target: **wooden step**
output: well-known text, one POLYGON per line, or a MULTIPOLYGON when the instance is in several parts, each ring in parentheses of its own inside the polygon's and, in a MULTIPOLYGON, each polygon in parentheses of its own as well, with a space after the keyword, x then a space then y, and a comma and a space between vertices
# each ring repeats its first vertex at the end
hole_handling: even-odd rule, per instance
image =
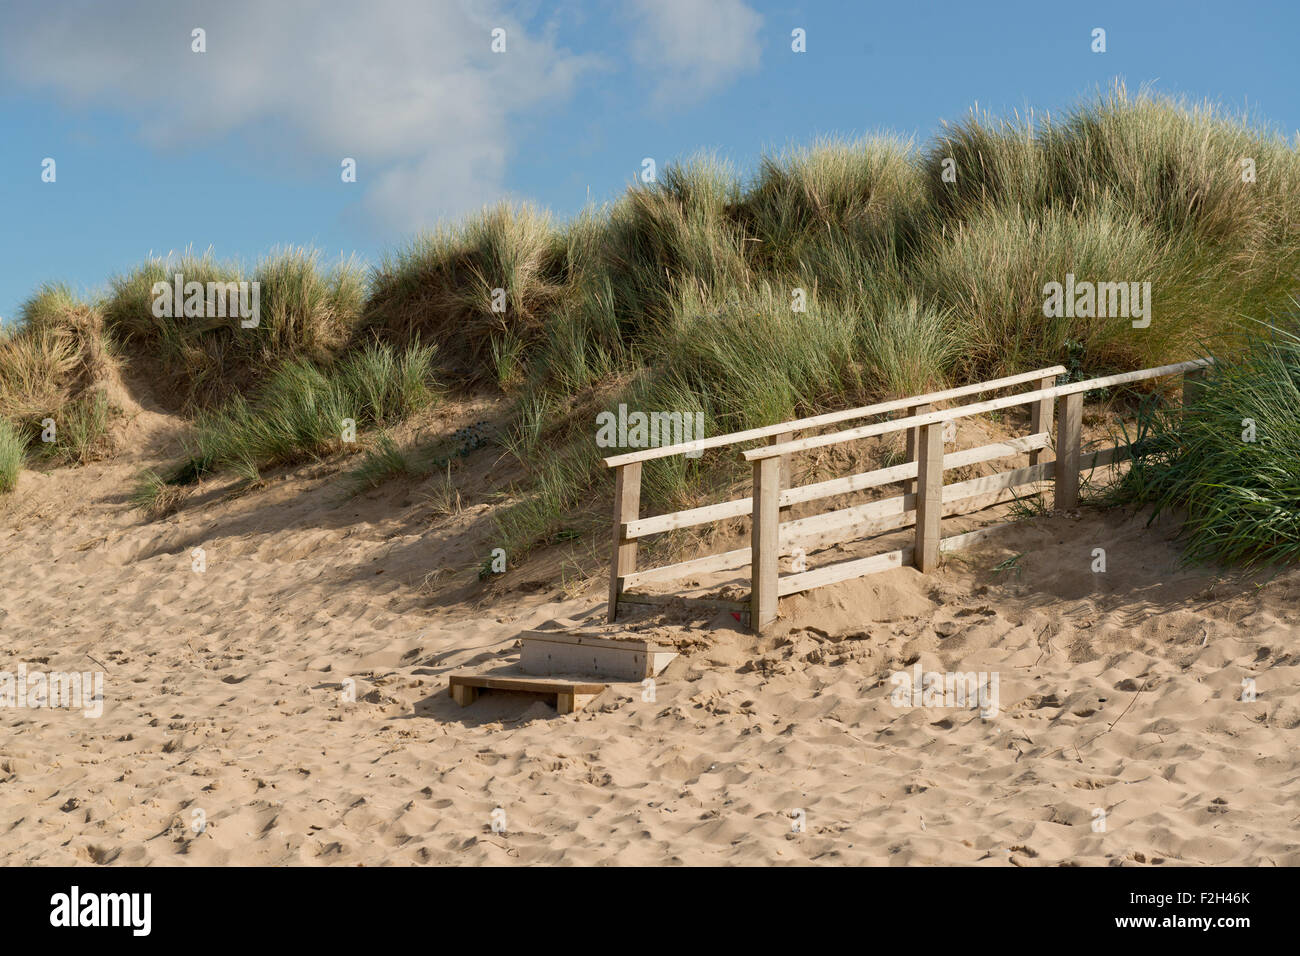
POLYGON ((606 684, 569 680, 523 677, 496 677, 485 675, 452 675, 449 680, 449 692, 453 699, 463 707, 472 704, 482 692, 492 691, 531 694, 552 698, 558 714, 567 714, 581 709, 605 689, 606 684))
POLYGON ((582 674, 613 680, 638 681, 658 675, 678 653, 671 649, 643 640, 624 640, 558 631, 530 630, 521 635, 522 648, 520 666, 527 674, 582 674))

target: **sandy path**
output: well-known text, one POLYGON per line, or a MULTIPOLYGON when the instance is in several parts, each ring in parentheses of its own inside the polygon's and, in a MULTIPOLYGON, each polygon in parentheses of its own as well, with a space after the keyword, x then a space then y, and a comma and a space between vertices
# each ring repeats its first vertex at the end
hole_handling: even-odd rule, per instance
POLYGON ((297 477, 234 501, 213 500, 152 524, 124 505, 127 466, 95 465, 27 476, 0 516, 0 668, 103 669, 107 676, 102 718, 56 709, 0 709, 0 858, 6 863, 308 864, 591 863, 1300 863, 1300 574, 1228 581, 1176 567, 1168 532, 1114 516, 1041 518, 925 577, 905 568, 784 602, 782 632, 761 641, 722 626, 704 632, 673 623, 643 628, 687 650, 659 680, 652 703, 635 686, 613 686, 587 712, 561 719, 545 704, 492 696, 463 711, 445 696, 447 673, 509 659, 520 628, 598 608, 600 586, 572 600, 555 590, 510 596, 484 610, 435 608, 417 586, 433 565, 477 563, 475 534, 425 536, 407 510, 340 502, 336 485, 297 477), (987 721, 970 709, 898 708, 890 704, 890 674, 919 660, 924 669, 998 672, 999 715, 987 721), (988 570, 1015 551, 1026 552, 1019 575, 988 570), (1092 548, 1107 548, 1108 573, 1090 571, 1092 548), (1256 680, 1257 700, 1241 701, 1243 677, 1256 680), (494 808, 506 811, 506 833, 491 831, 494 808), (192 570, 192 548, 205 548, 206 571, 192 570), (806 832, 791 832, 794 809, 805 811, 806 832), (356 701, 345 701, 341 683, 355 680, 356 701), (1106 810, 1106 832, 1093 831, 1097 809, 1106 810), (191 827, 197 809, 207 820, 201 835, 191 827))

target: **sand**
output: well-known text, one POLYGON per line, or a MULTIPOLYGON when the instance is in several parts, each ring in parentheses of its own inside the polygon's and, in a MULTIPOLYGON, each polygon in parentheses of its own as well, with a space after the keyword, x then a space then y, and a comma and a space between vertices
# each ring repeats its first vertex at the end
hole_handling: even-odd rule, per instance
POLYGON ((902 864, 1055 865, 1300 864, 1300 571, 1267 578, 1179 568, 1173 525, 1093 511, 1031 519, 924 576, 907 567, 782 601, 782 622, 769 638, 744 635, 726 612, 695 622, 680 613, 629 619, 620 631, 671 643, 681 650, 646 700, 640 685, 614 684, 583 712, 562 718, 538 699, 489 696, 462 710, 445 692, 449 674, 511 663, 520 631, 558 618, 599 619, 604 581, 540 564, 484 587, 472 573, 487 546, 490 503, 470 501, 453 517, 434 513, 419 482, 347 500, 329 464, 290 470, 242 497, 207 489, 176 515, 153 522, 130 508, 126 493, 140 463, 160 459, 169 439, 142 415, 136 447, 110 462, 24 474, 17 493, 0 504, 0 669, 102 670, 105 682, 101 718, 62 709, 0 709, 0 860, 7 864, 902 864), (998 674, 998 713, 987 719, 970 707, 895 707, 892 674, 920 669, 998 674), (1090 570, 1097 547, 1107 550, 1107 572, 1090 570), (1243 679, 1254 679, 1255 700, 1243 700, 1243 679))

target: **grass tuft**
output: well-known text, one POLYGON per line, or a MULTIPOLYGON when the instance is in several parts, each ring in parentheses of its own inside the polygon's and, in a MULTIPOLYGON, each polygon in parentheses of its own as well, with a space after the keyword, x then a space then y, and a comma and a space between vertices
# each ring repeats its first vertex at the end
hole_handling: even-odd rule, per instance
POLYGON ((228 469, 247 481, 258 481, 263 468, 319 459, 344 449, 361 429, 393 423, 433 403, 437 394, 431 382, 434 347, 415 344, 400 352, 388 344, 372 343, 322 369, 300 357, 275 368, 251 401, 238 394, 221 408, 198 415, 192 445, 186 458, 165 475, 167 484, 186 485, 210 472, 228 469))
POLYGON ((25 444, 18 429, 5 419, 0 416, 0 494, 10 493, 16 487, 19 473, 25 461, 25 444))

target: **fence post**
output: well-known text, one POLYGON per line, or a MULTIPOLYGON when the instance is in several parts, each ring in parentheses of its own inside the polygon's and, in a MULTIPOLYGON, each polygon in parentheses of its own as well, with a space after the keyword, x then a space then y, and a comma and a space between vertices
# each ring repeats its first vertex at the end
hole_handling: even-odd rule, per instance
POLYGON ((639 506, 642 464, 638 461, 619 466, 615 473, 613 546, 612 550, 607 622, 613 623, 616 619, 619 599, 623 589, 622 577, 635 571, 637 556, 637 540, 624 537, 624 525, 639 518, 639 506))
POLYGON ((1079 500, 1079 470, 1080 466, 1083 393, 1076 392, 1071 394, 1059 396, 1057 400, 1057 423, 1054 507, 1058 510, 1076 508, 1079 500))
POLYGON ((753 515, 751 535, 751 627, 757 633, 762 633, 777 617, 778 558, 779 554, 779 482, 780 462, 776 457, 753 461, 753 515))
MULTIPOLYGON (((1031 405, 1031 434, 1051 433, 1053 425, 1053 399, 1048 396, 1031 405)), ((1029 462, 1031 466, 1036 465, 1045 460, 1047 449, 1040 448, 1030 452, 1029 462)), ((1048 389, 1054 387, 1056 382, 1056 376, 1050 376, 1039 380, 1038 389, 1048 389)))
MULTIPOLYGON (((792 487, 792 459, 790 455, 783 455, 778 458, 779 463, 777 493, 792 487)), ((769 440, 769 444, 781 444, 793 440, 795 435, 792 431, 774 436, 769 440)), ((790 506, 780 507, 780 520, 789 520, 790 506)))
POLYGON ((921 426, 918 443, 918 472, 916 496, 916 536, 913 558, 915 566, 923 573, 928 573, 937 568, 941 528, 943 479, 943 422, 921 426))
MULTIPOLYGON (((906 461, 909 463, 918 461, 918 446, 920 434, 920 426, 906 430, 906 461)), ((906 418, 932 411, 932 405, 925 403, 909 407, 906 411, 906 418)), ((918 486, 918 479, 909 479, 904 485, 904 493, 916 493, 918 486)))
POLYGON ((1187 407, 1195 404, 1199 393, 1203 386, 1207 370, 1205 366, 1185 371, 1182 375, 1182 405, 1187 407))

